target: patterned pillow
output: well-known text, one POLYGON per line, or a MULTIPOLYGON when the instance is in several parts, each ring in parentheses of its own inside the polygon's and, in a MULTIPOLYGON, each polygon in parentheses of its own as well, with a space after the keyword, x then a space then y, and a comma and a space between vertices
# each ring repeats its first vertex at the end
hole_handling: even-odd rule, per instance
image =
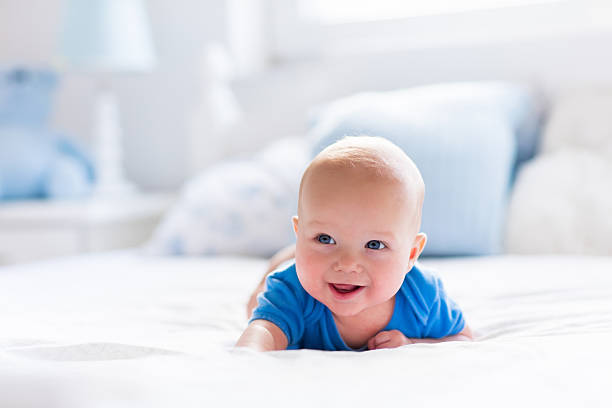
POLYGON ((265 149, 250 160, 236 160, 224 162, 213 166, 186 184, 178 202, 164 218, 147 247, 150 252, 165 255, 203 255, 236 254, 256 256, 268 256, 294 240, 291 218, 297 211, 297 196, 301 174, 308 162, 310 149, 305 139, 289 138, 277 142, 265 149))

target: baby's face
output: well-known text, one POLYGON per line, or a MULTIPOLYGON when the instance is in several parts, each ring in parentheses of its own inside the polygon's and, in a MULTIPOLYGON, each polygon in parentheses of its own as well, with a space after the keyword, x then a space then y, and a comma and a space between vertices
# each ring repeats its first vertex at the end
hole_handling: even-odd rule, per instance
POLYGON ((372 307, 390 300, 397 293, 420 251, 412 251, 419 222, 415 215, 415 200, 398 181, 382 181, 363 169, 358 168, 340 169, 317 169, 304 183, 301 196, 299 218, 293 218, 297 237, 296 248, 296 264, 298 277, 305 290, 312 296, 324 304, 337 316, 354 316, 372 307))

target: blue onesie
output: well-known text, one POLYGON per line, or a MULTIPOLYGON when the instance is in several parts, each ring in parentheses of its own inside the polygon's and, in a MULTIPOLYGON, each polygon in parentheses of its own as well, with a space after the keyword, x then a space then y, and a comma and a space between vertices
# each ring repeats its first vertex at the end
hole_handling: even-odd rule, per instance
MULTIPOLYGON (((302 348, 326 350, 353 350, 345 344, 338 331, 331 312, 326 306, 309 295, 299 283, 294 262, 288 268, 271 273, 266 280, 266 290, 258 296, 258 306, 254 311, 251 321, 258 319, 268 320, 278 326, 288 338, 288 349, 298 349, 302 348)), ((384 331, 399 329, 407 338, 441 338, 459 333, 464 327, 465 322, 461 310, 446 294, 441 281, 438 277, 415 266, 406 276, 402 285, 396 296, 393 314, 384 331)))

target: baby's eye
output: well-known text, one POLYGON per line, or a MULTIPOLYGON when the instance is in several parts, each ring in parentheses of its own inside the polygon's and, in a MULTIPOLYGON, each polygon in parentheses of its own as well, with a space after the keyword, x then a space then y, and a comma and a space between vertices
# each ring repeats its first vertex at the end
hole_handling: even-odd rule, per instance
POLYGON ((330 236, 326 234, 319 234, 317 237, 317 239, 320 243, 325 244, 334 244, 336 243, 334 239, 330 236))
POLYGON ((370 240, 366 245, 367 248, 369 249, 378 250, 386 248, 386 245, 380 241, 378 240, 370 240))

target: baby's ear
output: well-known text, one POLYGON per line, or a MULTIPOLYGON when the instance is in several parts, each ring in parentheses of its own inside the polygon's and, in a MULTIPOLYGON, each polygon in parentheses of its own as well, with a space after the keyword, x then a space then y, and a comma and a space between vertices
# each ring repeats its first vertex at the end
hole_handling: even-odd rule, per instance
POLYGON ((418 258, 421 254, 424 248, 427 241, 427 237, 426 234, 421 232, 416 235, 411 249, 409 262, 410 264, 410 268, 415 264, 418 258))
POLYGON ((297 236, 298 230, 298 216, 296 215, 292 217, 293 227, 295 233, 297 236))

